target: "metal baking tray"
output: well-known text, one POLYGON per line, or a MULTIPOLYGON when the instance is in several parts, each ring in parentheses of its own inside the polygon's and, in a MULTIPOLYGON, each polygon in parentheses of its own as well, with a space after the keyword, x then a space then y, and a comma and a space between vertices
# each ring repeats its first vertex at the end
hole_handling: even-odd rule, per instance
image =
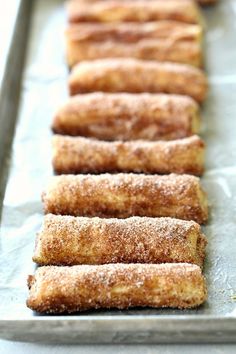
POLYGON ((7 176, 5 196, 3 202, 1 222, 0 295, 0 337, 20 341, 38 341, 62 343, 170 343, 236 342, 236 260, 236 118, 236 73, 235 22, 236 2, 232 0, 222 1, 214 7, 203 9, 206 20, 206 68, 209 76, 210 90, 209 97, 203 108, 203 124, 202 135, 207 145, 207 155, 206 170, 202 182, 208 194, 211 207, 211 217, 204 230, 209 242, 204 271, 208 282, 209 294, 207 304, 195 310, 145 309, 133 309, 126 311, 92 311, 74 315, 62 316, 43 316, 34 313, 26 307, 25 302, 27 295, 26 279, 28 274, 33 273, 35 268, 31 259, 34 246, 35 235, 41 226, 43 215, 40 194, 46 182, 52 173, 50 159, 50 126, 53 114, 57 107, 67 97, 67 82, 68 72, 64 57, 64 40, 65 14, 63 2, 59 0, 35 1, 21 1, 21 9, 17 17, 15 34, 9 56, 13 59, 1 88, 5 93, 0 99, 1 124, 0 155, 7 157, 11 150, 11 159, 1 166, 1 188, 3 192, 7 176), (27 43, 27 50, 24 71, 21 64, 27 43), (18 116, 16 117, 17 98, 20 91, 20 97, 18 116), (18 89, 21 70, 23 74, 21 90, 18 89), (6 136, 11 145, 6 143, 6 136), (29 20, 31 25, 27 27, 29 20))

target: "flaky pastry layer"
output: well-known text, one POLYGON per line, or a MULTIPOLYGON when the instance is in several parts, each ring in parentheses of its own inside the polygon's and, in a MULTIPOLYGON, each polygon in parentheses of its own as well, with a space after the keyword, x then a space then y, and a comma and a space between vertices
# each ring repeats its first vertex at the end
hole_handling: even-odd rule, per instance
POLYGON ((200 124, 199 107, 193 99, 187 96, 145 93, 141 94, 119 93, 108 93, 96 92, 94 93, 77 95, 70 98, 56 113, 53 120, 52 128, 55 133, 71 135, 79 135, 106 140, 135 140, 139 139, 152 140, 168 140, 181 138, 192 135, 198 132, 200 124))
POLYGON ((205 256, 206 238, 201 232, 200 226, 196 223, 192 221, 187 221, 169 218, 160 218, 134 217, 126 219, 109 219, 63 216, 49 214, 45 216, 42 228, 37 236, 33 260, 40 265, 68 265, 91 264, 122 263, 177 263, 179 262, 196 264, 202 267, 205 256))
POLYGON ((127 174, 121 174, 79 175, 64 175, 52 177, 47 187, 42 196, 45 213, 80 216, 89 216, 112 217, 125 218, 131 216, 149 216, 154 217, 165 216, 174 217, 187 220, 193 220, 199 223, 207 222, 208 212, 207 198, 202 189, 198 178, 190 175, 179 175, 173 174, 161 176, 157 175, 127 174))
POLYGON ((29 276, 28 283, 30 290, 27 302, 27 306, 33 310, 44 313, 69 313, 91 309, 108 308, 114 308, 123 309, 136 306, 145 307, 158 307, 191 308, 201 305, 206 299, 207 295, 205 280, 198 265, 186 264, 167 264, 158 265, 148 264, 119 264, 99 265, 95 266, 91 265, 81 265, 69 267, 63 267, 51 266, 38 268, 34 276, 29 276))
POLYGON ((201 138, 197 136, 171 141, 166 141, 150 142, 142 140, 123 142, 122 141, 108 142, 80 137, 72 137, 60 135, 54 135, 52 139, 52 147, 53 155, 52 162, 54 170, 58 174, 118 172, 137 172, 167 174, 172 172, 177 173, 187 173, 195 175, 202 175, 204 168, 204 161, 205 145, 201 138))
POLYGON ((151 60, 176 62, 188 64, 199 67, 202 66, 202 51, 201 44, 202 30, 199 25, 193 25, 172 21, 158 21, 160 22, 138 23, 122 23, 118 24, 110 23, 86 23, 71 25, 67 28, 66 35, 67 58, 69 66, 72 66, 83 60, 90 60, 103 58, 126 57, 132 57, 140 59, 151 60))
POLYGON ((139 93, 143 92, 158 93, 181 94, 189 96, 200 102, 205 100, 207 92, 207 80, 205 74, 199 69, 188 65, 166 62, 161 62, 142 60, 131 58, 113 58, 111 59, 104 59, 88 61, 84 61, 74 66, 69 77, 69 88, 71 96, 78 93, 87 93, 95 91, 112 92, 122 92, 139 93))

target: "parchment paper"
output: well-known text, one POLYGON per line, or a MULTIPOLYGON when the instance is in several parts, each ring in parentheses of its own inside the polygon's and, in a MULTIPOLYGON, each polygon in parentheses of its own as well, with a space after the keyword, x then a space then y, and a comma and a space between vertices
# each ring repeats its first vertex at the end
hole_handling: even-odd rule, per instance
MULTIPOLYGON (((0 296, 0 318, 30 318, 37 315, 26 307, 27 288, 26 281, 28 274, 34 272, 35 267, 31 259, 34 246, 35 236, 41 225, 43 217, 41 199, 41 191, 52 173, 51 166, 50 126, 53 115, 58 105, 64 101, 67 95, 67 81, 68 73, 64 58, 64 40, 65 15, 62 0, 38 1, 34 10, 29 46, 22 90, 21 105, 13 148, 9 179, 4 201, 1 225, 0 296)), ((189 311, 171 310, 135 309, 127 311, 103 311, 86 313, 100 316, 110 314, 117 315, 126 314, 130 316, 136 314, 193 315, 236 315, 235 305, 236 283, 236 113, 236 0, 222 0, 217 6, 204 10, 207 26, 205 46, 206 50, 206 66, 210 83, 210 91, 208 99, 203 108, 203 126, 202 135, 207 145, 206 173, 202 179, 211 207, 211 216, 208 224, 204 229, 208 239, 207 259, 204 270, 208 282, 209 296, 207 303, 199 309, 189 311)))

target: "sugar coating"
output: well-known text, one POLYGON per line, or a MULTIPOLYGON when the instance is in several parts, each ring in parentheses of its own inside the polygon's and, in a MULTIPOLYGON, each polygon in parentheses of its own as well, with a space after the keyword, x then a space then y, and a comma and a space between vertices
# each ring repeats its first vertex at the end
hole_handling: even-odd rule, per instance
POLYGON ((206 97, 208 86, 206 76, 203 71, 199 69, 186 64, 153 61, 130 58, 108 58, 89 61, 84 61, 74 66, 69 78, 69 87, 71 96, 78 93, 87 93, 95 91, 112 92, 123 92, 138 93, 145 92, 156 93, 160 92, 165 93, 187 95, 193 98, 199 102, 203 102, 206 97))
POLYGON ((37 237, 35 250, 33 260, 40 265, 65 265, 88 264, 123 263, 153 263, 178 262, 195 263, 202 267, 205 254, 206 238, 201 232, 200 226, 196 222, 167 218, 132 217, 125 219, 108 219, 66 216, 54 215, 50 214, 45 216, 43 225, 41 230, 37 237))
POLYGON ((67 267, 58 267, 54 266, 40 267, 36 272, 35 276, 30 276, 28 281, 30 292, 27 302, 28 307, 39 312, 56 313, 83 311, 83 310, 103 308, 117 308, 122 309, 134 306, 169 307, 188 308, 199 306, 207 299, 206 287, 204 278, 199 267, 191 264, 166 264, 157 265, 143 264, 113 264, 93 266, 91 265, 86 265, 67 267))
POLYGON ((173 172, 178 173, 185 173, 201 175, 203 171, 204 157, 204 142, 197 136, 193 136, 188 138, 170 141, 149 142, 140 140, 125 142, 120 141, 108 142, 80 137, 74 137, 54 135, 52 139, 53 153, 53 164, 54 170, 57 174, 78 173, 92 173, 115 172, 133 172, 156 173, 164 174, 173 172))
POLYGON ((173 21, 157 21, 159 22, 137 23, 82 23, 69 25, 66 32, 66 40, 67 58, 69 66, 72 66, 83 60, 92 60, 102 58, 107 58, 130 57, 148 60, 167 61, 189 64, 194 66, 201 67, 202 63, 202 53, 201 40, 202 30, 200 26, 173 21))
POLYGON ((200 23, 200 16, 198 8, 193 0, 182 0, 181 2, 177 0, 170 0, 161 2, 159 1, 149 1, 141 0, 135 1, 131 0, 121 1, 114 0, 98 1, 91 0, 87 1, 82 0, 78 1, 72 0, 67 3, 67 11, 69 22, 73 23, 82 22, 142 22, 164 20, 166 19, 189 23, 200 23))
POLYGON ((129 174, 121 173, 112 175, 107 173, 98 175, 64 175, 52 177, 48 186, 42 196, 45 213, 79 216, 91 216, 124 218, 132 216, 148 216, 155 217, 166 216, 189 220, 193 220, 201 224, 207 221, 208 213, 208 208, 206 196, 200 185, 198 178, 194 176, 173 174, 161 176, 157 175, 129 174))
POLYGON ((97 138, 107 140, 132 140, 136 139, 155 140, 169 140, 186 137, 198 132, 200 123, 199 114, 199 108, 197 104, 194 100, 187 96, 143 93, 139 94, 123 93, 109 93, 95 92, 71 97, 59 108, 54 117, 52 127, 53 131, 60 134, 77 135, 97 138))

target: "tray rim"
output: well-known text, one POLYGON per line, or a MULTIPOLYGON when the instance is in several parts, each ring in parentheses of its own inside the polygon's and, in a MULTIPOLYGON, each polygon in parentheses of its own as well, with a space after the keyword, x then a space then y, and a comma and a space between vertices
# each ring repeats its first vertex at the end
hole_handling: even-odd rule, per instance
POLYGON ((110 315, 98 316, 93 315, 89 316, 80 315, 79 320, 77 317, 57 316, 50 317, 50 316, 37 317, 37 319, 8 319, 0 320, 0 337, 6 339, 29 342, 33 341, 53 343, 78 343, 83 344, 90 343, 153 343, 236 343, 236 316, 221 316, 193 315, 165 316, 152 315, 112 316, 110 315), (61 336, 65 327, 70 331, 71 339, 64 335, 63 342, 60 337, 61 336), (42 322, 44 327, 44 332, 41 326, 42 322), (47 335, 50 329, 50 336, 47 335))
POLYGON ((11 13, 11 23, 12 27, 8 29, 4 35, 7 44, 6 49, 2 54, 4 63, 2 68, 0 68, 0 152, 0 164, 1 168, 0 175, 0 227, 1 225, 1 220, 2 206, 6 189, 11 156, 10 155, 13 144, 20 100, 22 79, 25 63, 25 57, 27 48, 29 31, 32 12, 32 7, 35 1, 23 0, 15 0, 16 12, 12 15, 11 13), (14 92, 12 89, 14 86, 14 92))

